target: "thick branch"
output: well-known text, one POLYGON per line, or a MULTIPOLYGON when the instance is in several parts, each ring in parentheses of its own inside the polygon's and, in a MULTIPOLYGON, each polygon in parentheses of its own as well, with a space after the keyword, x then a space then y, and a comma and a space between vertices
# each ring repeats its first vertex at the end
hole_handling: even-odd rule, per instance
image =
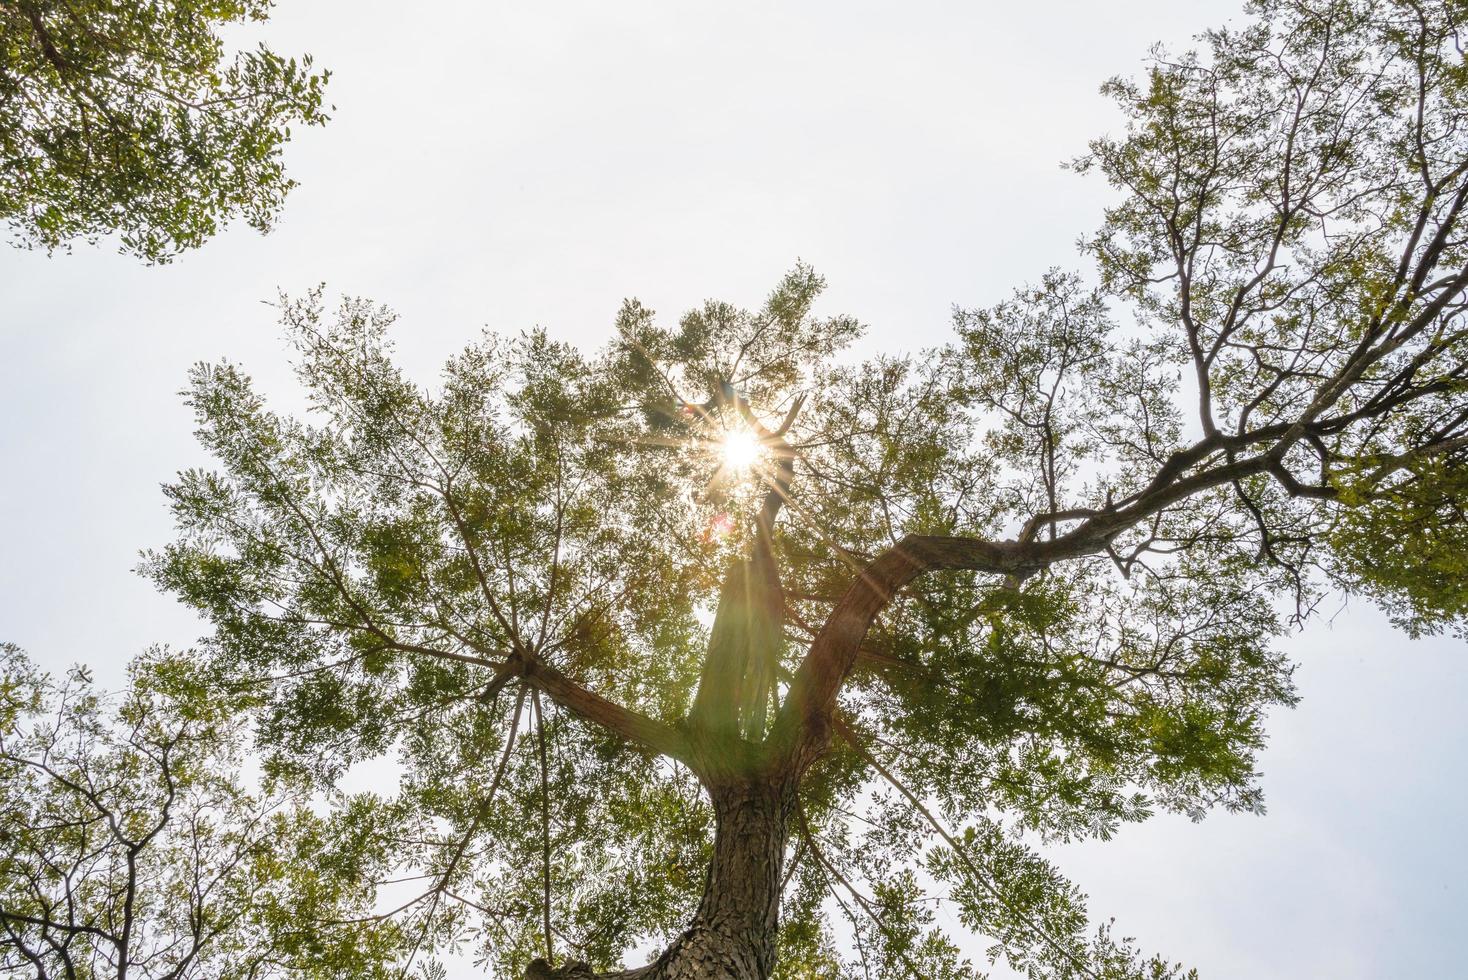
POLYGON ((1041 567, 1028 557, 1031 551, 1012 542, 994 543, 971 538, 909 536, 870 563, 838 602, 817 635, 793 679, 785 705, 776 720, 772 739, 777 767, 786 772, 802 772, 823 750, 829 738, 829 721, 840 686, 856 661, 862 642, 875 619, 903 587, 923 573, 941 570, 968 570, 1023 577, 1041 567))
POLYGON ((688 739, 678 730, 626 708, 587 690, 553 667, 538 661, 529 661, 524 664, 524 679, 534 688, 544 693, 560 706, 585 720, 602 727, 635 744, 678 760, 693 767, 693 755, 688 739))

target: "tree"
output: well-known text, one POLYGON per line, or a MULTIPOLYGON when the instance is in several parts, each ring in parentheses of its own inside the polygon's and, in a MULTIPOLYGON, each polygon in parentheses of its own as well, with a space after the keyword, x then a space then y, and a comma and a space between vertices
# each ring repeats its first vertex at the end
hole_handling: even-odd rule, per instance
POLYGON ((285 174, 280 157, 293 124, 318 125, 327 121, 322 102, 326 73, 312 75, 309 55, 298 61, 279 56, 265 46, 228 56, 220 28, 237 22, 265 20, 271 0, 200 3, 195 0, 0 0, 0 219, 10 224, 18 245, 53 250, 72 241, 120 233, 122 249, 150 262, 163 262, 201 244, 237 216, 264 232, 272 225, 293 182, 285 174))
POLYGON ((186 470, 168 489, 180 536, 145 559, 147 573, 211 620, 206 677, 259 698, 259 743, 273 769, 330 786, 355 763, 395 754, 401 783, 350 799, 359 838, 402 841, 393 856, 423 887, 393 905, 408 961, 473 941, 498 975, 536 977, 976 977, 933 910, 937 900, 1028 977, 1171 977, 1177 970, 1087 921, 1082 897, 1034 848, 1045 841, 1104 836, 1155 811, 1263 810, 1255 763, 1268 710, 1292 703, 1291 665, 1273 644, 1332 588, 1371 595, 1411 631, 1464 630, 1468 435, 1466 67, 1455 3, 1264 0, 1246 27, 1204 34, 1199 53, 1154 52, 1145 78, 1107 83, 1128 124, 1075 162, 1119 191, 1098 232, 1082 243, 1096 276, 1054 271, 990 309, 957 311, 953 341, 940 350, 854 362, 840 353, 862 329, 854 319, 812 314, 822 279, 798 266, 754 313, 711 301, 666 329, 638 302, 625 304, 608 348, 590 356, 539 333, 479 339, 450 361, 433 391, 393 366, 387 310, 355 300, 328 314, 317 294, 281 307, 312 413, 308 422, 270 412, 244 372, 229 363, 196 368, 188 397, 217 470, 186 470), (626 950, 657 945, 649 966, 615 972, 626 950))
POLYGON ((56 980, 109 977, 163 980, 375 975, 391 945, 391 930, 362 924, 371 891, 319 859, 334 828, 304 805, 303 791, 280 788, 261 798, 244 791, 238 773, 244 729, 237 702, 206 704, 186 660, 156 651, 134 664, 132 687, 118 699, 97 693, 86 670, 76 668, 61 682, 39 673, 14 646, 0 644, 0 975, 56 980), (297 915, 306 910, 318 917, 356 916, 361 922, 338 924, 336 948, 297 928, 297 915))

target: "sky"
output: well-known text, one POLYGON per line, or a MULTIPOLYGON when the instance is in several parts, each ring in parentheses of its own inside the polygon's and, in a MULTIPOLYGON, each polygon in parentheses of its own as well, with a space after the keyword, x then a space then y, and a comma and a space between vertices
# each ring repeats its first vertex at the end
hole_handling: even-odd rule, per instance
MULTIPOLYGON (((669 318, 708 297, 753 307, 799 258, 829 279, 820 311, 853 314, 870 326, 863 351, 914 351, 946 340, 952 308, 988 306, 1052 266, 1082 267, 1074 241, 1096 227, 1110 190, 1060 166, 1120 122, 1096 89, 1107 76, 1135 72, 1153 41, 1183 47, 1196 32, 1240 17, 1235 3, 1149 0, 1084 3, 661 2, 405 3, 280 0, 270 24, 240 35, 286 52, 310 51, 332 74, 333 123, 299 134, 286 159, 298 187, 273 234, 237 227, 169 266, 147 268, 104 243, 65 254, 0 251, 0 631, 51 669, 82 661, 115 685, 127 660, 153 642, 186 648, 203 626, 133 573, 140 549, 167 543, 171 526, 158 486, 186 466, 204 463, 179 393, 191 363, 225 358, 244 365, 281 407, 297 405, 271 301, 324 283, 328 294, 364 295, 397 309, 400 360, 421 379, 483 327, 512 332, 537 325, 589 348, 605 342, 621 299, 635 295, 669 318)), ((1460 641, 1410 641, 1358 600, 1288 640, 1303 704, 1271 719, 1272 742, 1260 758, 1269 815, 1155 819, 1105 841, 1049 851, 1090 897, 1093 915, 1210 978, 1388 978, 1456 975, 1468 884, 1463 758, 1468 757, 1468 659, 1460 641)))

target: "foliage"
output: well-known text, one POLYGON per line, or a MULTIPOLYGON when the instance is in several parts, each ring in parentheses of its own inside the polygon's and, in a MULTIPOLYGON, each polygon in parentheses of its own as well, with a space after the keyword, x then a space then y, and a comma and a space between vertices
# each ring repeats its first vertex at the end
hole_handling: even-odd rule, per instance
POLYGON ((1342 514, 1330 537, 1335 572, 1390 611, 1394 621, 1414 636, 1451 628, 1463 637, 1468 616, 1468 517, 1463 510, 1468 498, 1468 471, 1460 463, 1430 457, 1370 461, 1345 470, 1339 477, 1344 500, 1352 506, 1342 514), (1392 476, 1383 486, 1383 476, 1392 476))
POLYGON ((11 225, 18 245, 53 250, 79 238, 90 241, 117 232, 123 249, 150 262, 163 262, 206 241, 236 216, 262 231, 270 228, 294 182, 285 175, 280 156, 293 124, 318 125, 327 120, 321 103, 327 75, 311 73, 311 58, 287 59, 262 46, 230 55, 220 29, 240 22, 265 20, 271 0, 202 3, 190 0, 5 0, 0 5, 0 204, 0 217, 11 225))
POLYGON ((153 979, 375 976, 395 951, 396 928, 370 922, 304 932, 302 923, 368 913, 373 892, 360 877, 364 862, 347 875, 320 859, 322 846, 341 847, 331 822, 313 814, 299 789, 254 796, 240 785, 242 707, 207 697, 190 662, 158 650, 134 663, 130 690, 119 699, 96 693, 86 671, 77 667, 60 681, 37 672, 18 650, 0 646, 0 974, 42 978, 140 977, 153 979))
POLYGON ((472 949, 497 976, 587 976, 650 944, 668 949, 641 977, 690 976, 701 955, 739 959, 743 976, 973 978, 953 922, 987 940, 988 956, 1032 977, 1172 977, 1183 970, 1090 923, 1082 895, 1037 852, 1045 842, 1108 836, 1154 812, 1263 811, 1256 761, 1270 712, 1292 704, 1291 668, 1274 643, 1333 587, 1372 595, 1417 630, 1462 627, 1468 288, 1468 138, 1457 4, 1262 1, 1248 27, 1203 35, 1198 53, 1155 52, 1146 78, 1108 83, 1128 123, 1075 163, 1111 182, 1119 197, 1086 247, 1095 277, 1053 270, 990 309, 957 311, 951 343, 913 355, 852 359, 856 320, 813 315, 822 280, 799 265, 756 311, 711 301, 670 326, 629 300, 604 350, 586 354, 538 332, 479 338, 426 387, 394 366, 387 310, 355 299, 330 312, 317 293, 280 307, 310 411, 301 419, 275 413, 237 365, 198 365, 187 394, 215 470, 186 470, 167 489, 179 536, 145 558, 145 573, 212 621, 197 677, 220 698, 248 697, 268 775, 334 795, 322 861, 373 895, 384 964, 472 949), (355 765, 395 758, 399 781, 350 796, 336 788, 355 765), (759 440, 763 456, 743 467, 723 450, 736 433, 759 440))

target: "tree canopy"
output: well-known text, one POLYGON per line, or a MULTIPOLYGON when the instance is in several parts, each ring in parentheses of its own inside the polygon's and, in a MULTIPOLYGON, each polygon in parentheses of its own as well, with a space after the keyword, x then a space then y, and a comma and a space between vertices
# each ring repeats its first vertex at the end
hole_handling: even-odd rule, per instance
MULTIPOLYGON (((1038 850, 1048 842, 1107 836, 1158 811, 1264 810, 1256 763, 1269 711, 1293 704, 1292 667, 1276 642, 1332 589, 1372 597, 1411 632, 1465 631, 1468 458, 1467 76, 1458 3, 1261 0, 1247 26, 1203 34, 1196 52, 1154 51, 1144 76, 1107 83, 1127 123, 1073 162, 1117 190, 1100 229, 1082 241, 1092 272, 1049 271, 990 308, 956 310, 951 341, 936 349, 856 360, 857 320, 816 312, 822 278, 798 264, 753 311, 711 300, 669 325, 636 300, 625 303, 606 347, 587 353, 537 332, 477 338, 427 388, 394 364, 389 310, 360 299, 330 309, 318 292, 279 307, 309 410, 300 418, 272 411, 238 365, 196 367, 187 396, 215 468, 184 471, 167 489, 179 536, 145 557, 144 572, 211 621, 189 677, 253 715, 267 783, 313 787, 332 804, 316 840, 369 896, 374 955, 402 972, 467 949, 502 977, 978 977, 963 931, 1029 978, 1167 978, 1183 971, 1089 919, 1084 898, 1038 850), (343 776, 387 759, 398 778, 348 793, 343 776)), ((360 972, 359 946, 324 940, 307 976, 360 972)), ((343 916, 306 907, 297 926, 331 938, 343 916)))
POLYGON ((237 0, 203 3, 192 0, 0 0, 0 219, 10 225, 16 244, 53 250, 79 238, 92 241, 117 232, 122 250, 157 263, 203 243, 236 217, 263 231, 271 227, 293 182, 285 175, 280 151, 291 136, 291 126, 324 124, 323 89, 327 73, 312 74, 310 57, 284 58, 263 45, 232 54, 221 33, 227 25, 266 19, 272 0, 237 0))
POLYGON ((205 976, 222 980, 313 975, 320 959, 371 977, 393 949, 392 926, 370 919, 371 887, 321 858, 328 824, 307 807, 308 788, 278 783, 265 795, 250 794, 240 773, 246 725, 240 698, 205 697, 189 659, 157 649, 134 662, 127 694, 113 698, 95 691, 88 671, 76 668, 61 680, 39 673, 15 647, 0 644, 0 974, 50 980, 109 977, 178 980, 205 976), (331 929, 302 928, 321 919, 335 921, 331 929))

